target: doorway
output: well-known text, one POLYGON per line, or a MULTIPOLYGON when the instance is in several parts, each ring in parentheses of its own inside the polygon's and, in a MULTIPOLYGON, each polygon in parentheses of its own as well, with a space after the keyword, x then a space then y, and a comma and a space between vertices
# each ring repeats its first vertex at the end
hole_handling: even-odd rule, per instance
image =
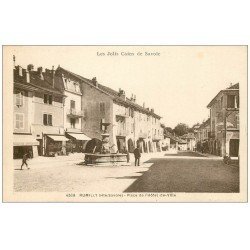
POLYGON ((230 139, 229 146, 229 155, 232 157, 238 157, 239 149, 239 139, 230 139))

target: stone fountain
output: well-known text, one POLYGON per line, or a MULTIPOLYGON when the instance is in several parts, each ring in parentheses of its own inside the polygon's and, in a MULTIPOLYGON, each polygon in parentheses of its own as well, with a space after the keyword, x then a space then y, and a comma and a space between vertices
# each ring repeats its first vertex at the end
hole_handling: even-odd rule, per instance
POLYGON ((104 128, 101 135, 102 138, 101 143, 101 148, 98 153, 98 151, 96 151, 96 147, 94 148, 92 153, 85 153, 85 163, 88 165, 126 165, 127 161, 127 155, 122 153, 117 152, 111 153, 111 149, 113 149, 114 145, 110 146, 110 136, 107 132, 107 128, 110 124, 111 123, 106 123, 102 121, 101 126, 104 128))

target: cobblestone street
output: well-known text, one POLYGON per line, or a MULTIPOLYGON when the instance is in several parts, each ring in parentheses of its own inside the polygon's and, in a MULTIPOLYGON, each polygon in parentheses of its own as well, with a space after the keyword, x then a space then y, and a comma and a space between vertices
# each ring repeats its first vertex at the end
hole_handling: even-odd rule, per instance
POLYGON ((125 191, 128 192, 239 192, 239 172, 238 168, 229 166, 224 164, 221 159, 214 159, 203 157, 193 152, 182 152, 177 155, 167 155, 163 153, 145 154, 142 157, 143 164, 139 167, 134 167, 132 154, 131 156, 132 161, 131 166, 86 166, 82 164, 84 158, 84 154, 73 154, 69 156, 59 156, 54 158, 38 157, 29 161, 30 170, 26 170, 20 171, 20 160, 15 160, 14 187, 15 191, 28 192, 111 192, 119 193, 125 191))

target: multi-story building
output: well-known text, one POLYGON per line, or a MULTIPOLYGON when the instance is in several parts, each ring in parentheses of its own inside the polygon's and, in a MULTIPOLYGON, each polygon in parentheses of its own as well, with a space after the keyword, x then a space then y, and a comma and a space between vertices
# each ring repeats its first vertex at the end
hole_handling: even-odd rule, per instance
POLYGON ((88 140, 92 139, 88 137, 82 132, 82 122, 84 118, 84 111, 82 108, 82 91, 81 84, 78 78, 70 72, 65 70, 59 66, 55 73, 55 80, 57 85, 62 89, 65 96, 64 102, 63 123, 64 128, 65 132, 65 136, 70 140, 66 142, 67 150, 72 152, 82 152, 88 140))
MULTIPOLYGON (((14 92, 15 98, 14 119, 15 127, 14 132, 18 132, 22 131, 28 132, 33 135, 37 148, 33 146, 33 156, 40 155, 47 155, 62 151, 65 146, 65 142, 69 140, 64 136, 63 117, 63 111, 64 109, 63 104, 65 96, 58 86, 55 85, 54 70, 50 71, 46 70, 45 73, 41 67, 35 71, 33 65, 29 64, 27 70, 23 69, 18 65, 14 71, 14 92), (22 106, 17 105, 18 101, 20 97, 24 97, 22 106), (19 93, 23 90, 23 94, 19 93)), ((20 157, 23 154, 21 148, 14 150, 20 157)), ((14 146, 16 145, 14 138, 14 146)))
POLYGON ((23 155, 27 153, 33 156, 37 156, 38 152, 38 147, 39 143, 36 139, 32 134, 32 125, 34 121, 34 113, 33 102, 32 104, 34 93, 39 91, 38 88, 30 84, 30 79, 29 72, 21 67, 18 66, 14 68, 13 75, 14 82, 13 91, 13 132, 14 136, 13 141, 13 158, 22 158, 23 155))
POLYGON ((60 70, 71 75, 80 83, 82 95, 82 109, 84 113, 84 119, 82 119, 82 131, 89 137, 101 140, 104 132, 109 134, 110 142, 115 152, 117 148, 121 152, 127 148, 131 153, 137 144, 138 144, 142 152, 153 152, 161 150, 160 140, 163 139, 163 129, 160 125, 160 116, 154 113, 153 109, 146 108, 137 104, 135 94, 131 98, 127 98, 123 90, 116 91, 97 82, 96 78, 88 79, 61 68, 60 70))
POLYGON ((232 85, 228 88, 220 91, 212 100, 207 106, 210 110, 210 121, 211 133, 209 134, 210 140, 211 149, 211 153, 222 156, 228 155, 232 157, 237 157, 239 153, 239 91, 239 83, 232 85))

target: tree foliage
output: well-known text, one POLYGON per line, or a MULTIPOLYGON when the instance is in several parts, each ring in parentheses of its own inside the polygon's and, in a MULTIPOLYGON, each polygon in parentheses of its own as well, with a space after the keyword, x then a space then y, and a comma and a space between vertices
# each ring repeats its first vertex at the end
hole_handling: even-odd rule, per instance
POLYGON ((177 136, 181 136, 188 133, 190 129, 188 125, 184 123, 179 123, 173 130, 173 131, 177 136))

